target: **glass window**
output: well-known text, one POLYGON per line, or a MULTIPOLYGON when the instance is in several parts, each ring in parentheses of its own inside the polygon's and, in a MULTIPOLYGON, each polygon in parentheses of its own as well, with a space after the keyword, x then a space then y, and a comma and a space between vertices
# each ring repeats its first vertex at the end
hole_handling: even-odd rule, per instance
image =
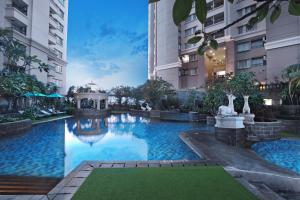
POLYGON ((239 43, 237 46, 237 50, 238 52, 242 52, 247 51, 251 49, 251 43, 249 42, 242 42, 244 43, 239 43))
POLYGON ((197 59, 196 54, 190 54, 189 56, 189 60, 192 61, 196 61, 197 59))
POLYGON ((207 18, 205 25, 205 27, 212 25, 214 22, 213 21, 213 17, 208 17, 210 18, 207 18))
POLYGON ((254 9, 255 11, 256 5, 252 5, 245 8, 245 14, 247 14, 253 11, 254 9))
POLYGON ((214 8, 219 8, 217 7, 223 6, 224 2, 224 0, 214 0, 214 8))
POLYGON ((259 57, 257 58, 252 58, 252 66, 260 66, 264 65, 264 61, 263 57, 259 57))
POLYGON ((60 8, 58 14, 63 20, 64 18, 64 13, 60 8))
POLYGON ((57 65, 56 68, 56 72, 62 73, 62 66, 57 65))
POLYGON ((243 16, 243 9, 239 9, 237 12, 240 18, 241 17, 243 16))
POLYGON ((243 26, 239 26, 238 29, 238 34, 242 34, 243 32, 243 26))
POLYGON ((260 48, 264 46, 263 41, 264 40, 261 39, 253 41, 251 43, 251 48, 260 48))
POLYGON ((213 1, 209 2, 207 4, 207 9, 208 11, 213 10, 213 1))
POLYGON ((221 13, 214 16, 214 23, 217 23, 225 21, 224 20, 224 13, 221 13))
POLYGON ((251 66, 251 60, 250 59, 246 59, 244 60, 239 60, 238 63, 238 69, 244 69, 252 67, 251 66))
POLYGON ((56 42, 57 44, 62 46, 63 44, 63 39, 58 36, 56 36, 56 42))
POLYGON ((194 69, 190 69, 190 75, 192 76, 197 74, 197 69, 195 67, 194 69))
POLYGON ((257 29, 257 24, 253 25, 255 26, 251 26, 245 25, 246 29, 246 33, 247 32, 253 31, 257 29))

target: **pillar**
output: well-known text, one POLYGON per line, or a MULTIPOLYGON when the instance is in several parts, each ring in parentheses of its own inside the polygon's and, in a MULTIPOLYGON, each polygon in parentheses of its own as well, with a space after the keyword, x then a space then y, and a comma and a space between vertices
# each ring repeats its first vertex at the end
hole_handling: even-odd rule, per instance
POLYGON ((77 99, 77 109, 80 109, 81 107, 81 99, 77 99))
POLYGON ((105 109, 108 109, 108 99, 105 99, 105 109))
POLYGON ((97 110, 100 110, 100 100, 98 98, 97 103, 97 110))
POLYGON ((97 100, 93 99, 93 108, 96 108, 96 101, 97 100))

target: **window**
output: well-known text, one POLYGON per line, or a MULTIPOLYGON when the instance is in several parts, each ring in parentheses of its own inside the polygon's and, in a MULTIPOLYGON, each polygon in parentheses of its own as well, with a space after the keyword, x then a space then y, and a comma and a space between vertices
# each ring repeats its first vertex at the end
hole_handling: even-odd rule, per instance
POLYGON ((244 26, 239 26, 238 29, 238 34, 242 34, 243 32, 244 26))
POLYGON ((252 66, 263 66, 264 65, 264 61, 263 57, 259 57, 257 58, 252 58, 252 66))
POLYGON ((58 36, 56 36, 56 43, 61 46, 63 45, 63 39, 58 36))
POLYGON ((244 69, 252 67, 251 66, 251 60, 250 59, 246 59, 244 60, 240 60, 239 59, 237 68, 240 69, 244 69))
POLYGON ((61 9, 57 10, 59 11, 58 14, 63 20, 64 18, 64 13, 61 9))
POLYGON ((257 40, 255 40, 251 42, 251 48, 260 48, 264 46, 263 40, 261 39, 257 40))
POLYGON ((185 36, 190 36, 194 34, 196 32, 197 28, 196 26, 189 29, 186 29, 185 32, 185 36))
POLYGON ((196 20, 196 14, 194 13, 190 15, 189 16, 186 20, 186 23, 192 22, 192 21, 196 20))
POLYGON ((188 70, 187 69, 183 69, 179 71, 179 75, 182 76, 187 76, 188 74, 188 70))
POLYGON ((217 23, 225 21, 224 20, 224 13, 221 13, 214 16, 214 23, 217 23))
POLYGON ((247 32, 253 31, 257 29, 257 24, 256 24, 253 26, 245 25, 246 29, 246 33, 247 32))
POLYGON ((249 42, 242 42, 244 43, 239 43, 237 46, 237 50, 238 52, 242 52, 247 51, 251 49, 251 43, 249 42))
POLYGON ((215 39, 219 38, 224 37, 225 33, 223 30, 222 32, 218 32, 213 35, 213 36, 215 39))
POLYGON ((216 8, 220 7, 224 5, 224 0, 214 0, 214 8, 216 8))
POLYGON ((243 9, 239 9, 238 11, 237 9, 237 12, 240 18, 241 17, 243 16, 243 9))
POLYGON ((256 9, 256 5, 252 5, 245 8, 245 14, 247 14, 255 10, 256 9))
POLYGON ((190 54, 189 56, 189 60, 192 61, 196 61, 197 59, 197 58, 196 54, 190 54))
POLYGON ((192 76, 197 75, 197 69, 195 67, 194 69, 190 69, 190 75, 192 76))
POLYGON ((207 18, 205 25, 205 27, 213 25, 214 21, 213 22, 213 17, 208 17, 210 18, 207 18))
POLYGON ((209 2, 207 4, 207 9, 208 11, 213 10, 214 6, 213 5, 213 1, 209 2))
POLYGON ((57 71, 55 72, 62 73, 62 66, 57 65, 55 69, 57 71))
POLYGON ((56 53, 58 58, 62 59, 63 54, 62 53, 62 52, 56 49, 54 49, 55 53, 56 53))
POLYGON ((60 23, 59 22, 58 29, 59 31, 63 33, 64 29, 64 26, 60 23))

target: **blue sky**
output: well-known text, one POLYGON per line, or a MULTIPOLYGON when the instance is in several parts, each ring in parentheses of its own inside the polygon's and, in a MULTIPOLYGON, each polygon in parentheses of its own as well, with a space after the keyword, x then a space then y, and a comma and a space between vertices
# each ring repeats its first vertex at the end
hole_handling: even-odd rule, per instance
POLYGON ((148 23, 148 0, 77 0, 69 0, 68 52, 67 83, 68 87, 72 85, 78 86, 83 85, 91 81, 95 82, 99 88, 106 89, 119 85, 124 85, 135 86, 143 83, 147 78, 147 39, 148 35, 147 31, 148 23))

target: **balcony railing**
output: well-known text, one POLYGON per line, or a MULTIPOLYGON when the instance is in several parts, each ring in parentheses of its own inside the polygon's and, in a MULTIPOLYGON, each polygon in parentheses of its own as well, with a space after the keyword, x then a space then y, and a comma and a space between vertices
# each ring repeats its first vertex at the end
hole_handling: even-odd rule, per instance
POLYGON ((26 16, 27 16, 28 11, 27 6, 23 6, 23 7, 16 5, 18 4, 13 3, 11 4, 7 4, 7 8, 14 8, 18 10, 20 12, 26 16))

